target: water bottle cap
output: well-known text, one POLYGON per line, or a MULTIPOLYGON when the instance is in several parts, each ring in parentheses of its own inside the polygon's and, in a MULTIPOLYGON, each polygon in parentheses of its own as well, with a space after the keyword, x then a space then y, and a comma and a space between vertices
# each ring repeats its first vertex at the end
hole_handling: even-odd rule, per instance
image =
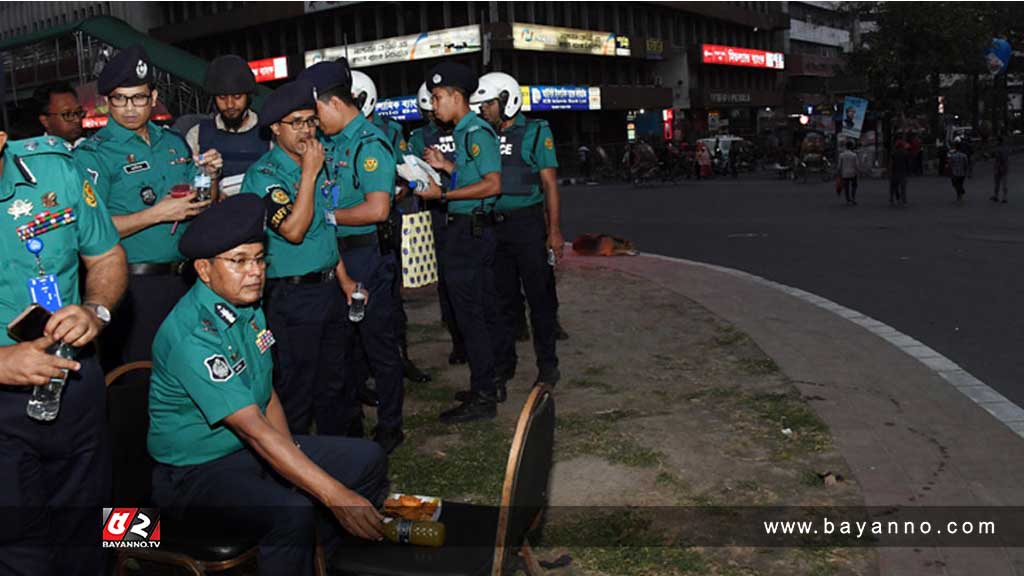
POLYGON ((410 190, 414 190, 417 187, 418 183, 416 180, 408 182, 410 190))

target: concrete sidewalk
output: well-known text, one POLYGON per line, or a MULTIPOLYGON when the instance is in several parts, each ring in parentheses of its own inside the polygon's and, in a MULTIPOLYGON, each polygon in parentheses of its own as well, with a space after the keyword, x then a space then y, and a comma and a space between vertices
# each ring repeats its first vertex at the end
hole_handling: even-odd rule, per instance
MULTIPOLYGON (((818 297, 740 272, 693 262, 648 255, 614 258, 573 257, 568 249, 565 265, 603 268, 638 276, 660 285, 664 290, 692 299, 748 334, 788 375, 824 421, 830 426, 835 444, 860 483, 867 506, 1024 506, 1021 482, 1024 474, 1024 412, 930 349, 880 323, 818 297)), ((934 574, 994 576, 1024 574, 1024 550, 1003 548, 916 549, 886 548, 878 549, 881 575, 934 574)))

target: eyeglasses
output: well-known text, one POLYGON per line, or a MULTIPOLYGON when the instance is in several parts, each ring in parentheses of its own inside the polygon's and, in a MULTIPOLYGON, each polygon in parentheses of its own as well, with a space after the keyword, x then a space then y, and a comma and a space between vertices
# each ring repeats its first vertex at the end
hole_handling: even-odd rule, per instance
POLYGON ((320 123, 318 118, 315 115, 304 119, 297 119, 290 121, 281 120, 280 123, 288 125, 293 131, 298 131, 304 128, 316 129, 320 123))
POLYGON ((81 108, 69 111, 46 113, 47 116, 60 116, 65 122, 76 122, 86 117, 87 113, 81 108))
POLYGON ((111 106, 119 108, 127 106, 129 99, 134 107, 144 107, 150 102, 151 92, 146 93, 142 93, 130 95, 130 96, 122 94, 112 94, 108 96, 108 100, 111 106))
POLYGON ((251 258, 235 258, 217 256, 213 258, 226 261, 231 269, 237 272, 242 272, 248 269, 250 264, 255 265, 256 268, 262 270, 268 265, 268 260, 266 256, 259 256, 251 258))

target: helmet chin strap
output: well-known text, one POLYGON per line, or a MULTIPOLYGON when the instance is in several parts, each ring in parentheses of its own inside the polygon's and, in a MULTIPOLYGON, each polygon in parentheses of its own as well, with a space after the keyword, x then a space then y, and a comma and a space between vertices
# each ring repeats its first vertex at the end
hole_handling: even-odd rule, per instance
POLYGON ((356 104, 361 113, 368 96, 366 91, 360 93, 360 94, 356 99, 356 104))
POLYGON ((498 96, 499 109, 500 117, 504 122, 512 118, 506 115, 506 107, 510 96, 508 91, 503 90, 498 96))

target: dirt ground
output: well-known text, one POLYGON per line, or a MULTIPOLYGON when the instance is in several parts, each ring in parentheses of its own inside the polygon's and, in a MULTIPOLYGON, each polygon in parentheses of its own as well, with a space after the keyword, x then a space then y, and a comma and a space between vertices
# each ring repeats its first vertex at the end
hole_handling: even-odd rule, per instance
MULTIPOLYGON (((831 443, 828 430, 775 364, 749 338, 692 301, 665 293, 647 281, 566 259, 559 270, 560 318, 571 338, 559 343, 562 380, 556 390, 557 425, 554 467, 550 485, 551 508, 537 546, 541 560, 569 565, 551 569, 551 574, 625 575, 630 574, 814 575, 877 573, 877 557, 869 548, 770 548, 666 545, 687 540, 672 531, 673 517, 691 517, 710 506, 856 506, 862 503, 859 488, 831 443)), ((407 440, 391 460, 395 489, 457 500, 497 504, 514 422, 536 375, 531 345, 520 342, 517 376, 509 385, 509 400, 500 407, 498 420, 446 429, 435 419, 457 389, 468 387, 468 367, 447 365, 450 342, 440 321, 435 290, 423 289, 407 294, 412 357, 435 376, 432 384, 407 384, 407 440)))

